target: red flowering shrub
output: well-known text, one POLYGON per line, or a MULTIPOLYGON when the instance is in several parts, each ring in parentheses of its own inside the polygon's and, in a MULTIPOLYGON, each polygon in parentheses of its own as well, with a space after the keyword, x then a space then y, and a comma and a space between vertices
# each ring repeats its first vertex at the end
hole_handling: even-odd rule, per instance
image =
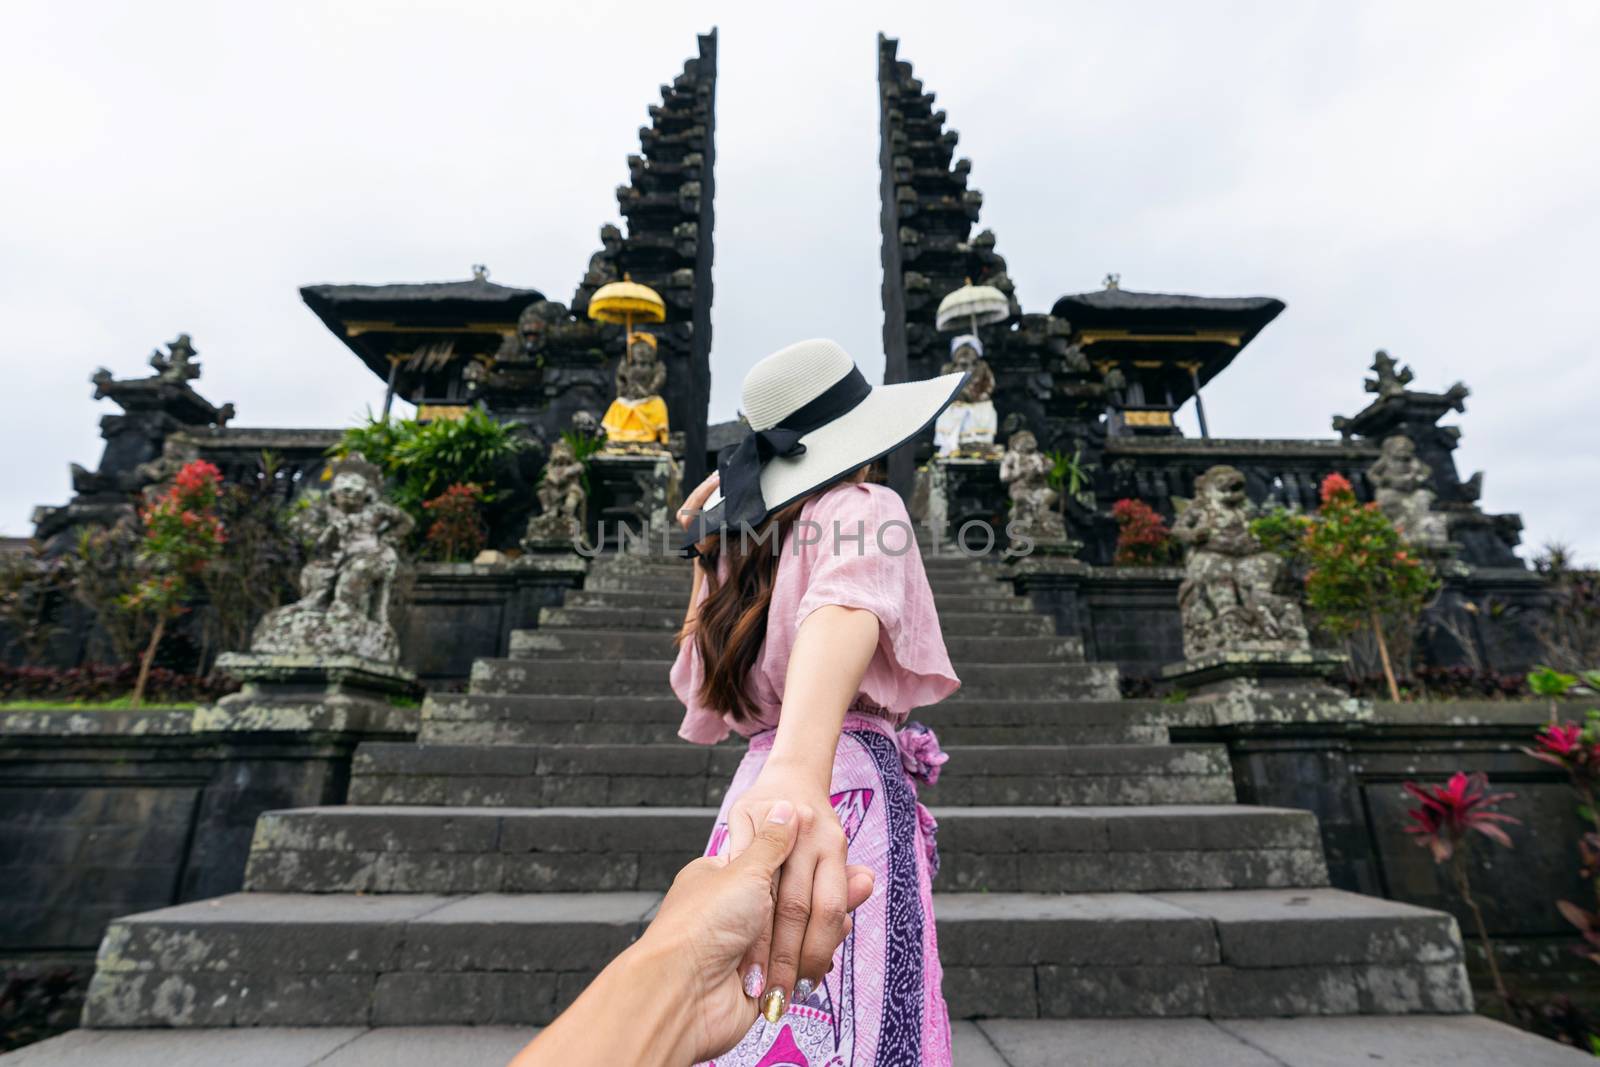
POLYGON ((1119 565, 1159 565, 1171 562, 1175 555, 1175 545, 1169 529, 1160 514, 1144 502, 1134 499, 1122 499, 1112 504, 1111 513, 1119 527, 1113 562, 1119 565))
POLYGON ((484 546, 488 534, 482 516, 482 507, 485 499, 483 487, 475 483, 458 483, 450 486, 438 496, 423 503, 423 508, 431 519, 425 537, 430 556, 445 561, 471 561, 484 546))
POLYGON ((1321 507, 1315 516, 1296 515, 1281 509, 1252 522, 1251 527, 1264 546, 1284 556, 1303 576, 1305 600, 1322 626, 1335 636, 1347 638, 1363 630, 1372 630, 1390 697, 1398 703, 1400 695, 1384 632, 1386 619, 1413 622, 1438 584, 1429 565, 1414 554, 1405 539, 1375 503, 1360 504, 1348 479, 1336 473, 1327 476, 1320 486, 1321 507))
POLYGON ((216 511, 222 480, 221 471, 208 461, 194 460, 181 469, 168 489, 140 512, 144 530, 137 556, 142 574, 133 591, 123 599, 126 610, 155 616, 155 628, 142 659, 131 702, 137 707, 143 698, 152 661, 168 621, 185 611, 183 603, 204 566, 219 554, 227 537, 216 511))

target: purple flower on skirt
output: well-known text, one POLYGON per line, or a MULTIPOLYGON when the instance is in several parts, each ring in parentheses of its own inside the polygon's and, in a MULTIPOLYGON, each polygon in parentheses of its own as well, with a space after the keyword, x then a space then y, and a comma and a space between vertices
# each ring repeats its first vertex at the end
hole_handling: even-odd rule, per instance
POLYGON ((920 722, 910 722, 895 735, 903 767, 915 781, 931 786, 937 783, 941 766, 949 760, 948 755, 942 751, 937 738, 932 730, 920 722))

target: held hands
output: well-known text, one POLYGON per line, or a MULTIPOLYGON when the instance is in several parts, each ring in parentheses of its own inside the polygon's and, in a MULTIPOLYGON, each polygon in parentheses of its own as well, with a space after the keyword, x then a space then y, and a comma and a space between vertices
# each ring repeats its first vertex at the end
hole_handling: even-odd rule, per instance
MULTIPOLYGON (((756 1019, 756 994, 748 994, 739 966, 757 944, 766 944, 772 936, 775 898, 779 896, 780 870, 802 850, 818 821, 812 808, 781 799, 766 804, 760 822, 753 824, 738 855, 697 859, 679 872, 656 917, 635 949, 674 957, 683 972, 673 996, 682 998, 693 1013, 686 1030, 696 1062, 721 1054, 739 1043, 756 1019)), ((842 901, 846 911, 859 906, 872 892, 871 874, 862 868, 850 884, 850 894, 842 901)), ((828 960, 844 935, 825 945, 828 960)), ((818 976, 829 966, 825 959, 818 976)))
POLYGON ((778 1022, 793 999, 803 999, 831 969, 833 954, 850 930, 850 913, 870 896, 874 885, 869 868, 846 866, 847 842, 824 785, 820 789, 807 773, 769 762, 754 785, 731 807, 727 855, 736 862, 759 840, 762 824, 790 797, 800 798, 800 834, 777 879, 770 924, 747 946, 740 969, 745 996, 759 999, 762 1014, 771 1022, 778 1022))

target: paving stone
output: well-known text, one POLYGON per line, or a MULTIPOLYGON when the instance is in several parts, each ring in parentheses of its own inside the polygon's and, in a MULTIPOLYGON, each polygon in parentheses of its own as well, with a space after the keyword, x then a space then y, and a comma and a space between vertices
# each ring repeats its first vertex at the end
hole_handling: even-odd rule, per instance
POLYGON ((1215 1025, 1269 1055, 1285 1067, 1344 1067, 1351 1064, 1389 1063, 1415 1067, 1466 1067, 1470 1065, 1516 1065, 1520 1067, 1573 1067, 1594 1062, 1594 1057, 1481 1016, 1384 1017, 1221 1020, 1215 1025))
POLYGON ((1145 1067, 1195 1067, 1199 1065, 1227 1065, 1231 1067, 1282 1067, 1280 1061, 1259 1051, 1209 1021, 1186 1019, 1097 1019, 1026 1022, 995 1019, 976 1024, 1009 1067, 1126 1067, 1132 1063, 1145 1067))
POLYGON ((951 1028, 952 1062, 959 1067, 1008 1067, 1007 1063, 977 1024, 969 1021, 956 1021, 951 1028))
POLYGON ((475 1067, 502 1067, 537 1035, 537 1029, 525 1026, 424 1026, 414 1019, 406 1025, 368 1030, 317 1063, 317 1067, 475 1067))
MULTIPOLYGON (((0 1061, 7 1067, 215 1067, 309 1067, 313 1064, 340 1062, 327 1058, 360 1039, 365 1032, 362 1028, 305 1028, 263 1030, 115 1031, 76 1030, 1 1056, 0 1061)), ((403 1062, 390 1061, 388 1067, 402 1067, 403 1062)), ((354 1067, 348 1060, 341 1067, 354 1067)))

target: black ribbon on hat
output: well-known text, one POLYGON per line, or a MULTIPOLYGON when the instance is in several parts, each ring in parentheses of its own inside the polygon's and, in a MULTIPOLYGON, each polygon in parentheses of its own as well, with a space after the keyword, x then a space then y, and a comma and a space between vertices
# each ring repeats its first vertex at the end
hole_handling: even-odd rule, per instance
POLYGON ((715 509, 700 514, 688 531, 681 552, 693 558, 695 544, 726 529, 756 528, 770 513, 759 484, 762 468, 776 456, 793 457, 806 452, 800 438, 850 412, 870 395, 872 388, 856 366, 850 372, 823 392, 768 430, 750 430, 740 441, 719 451, 717 466, 723 499, 715 509))

